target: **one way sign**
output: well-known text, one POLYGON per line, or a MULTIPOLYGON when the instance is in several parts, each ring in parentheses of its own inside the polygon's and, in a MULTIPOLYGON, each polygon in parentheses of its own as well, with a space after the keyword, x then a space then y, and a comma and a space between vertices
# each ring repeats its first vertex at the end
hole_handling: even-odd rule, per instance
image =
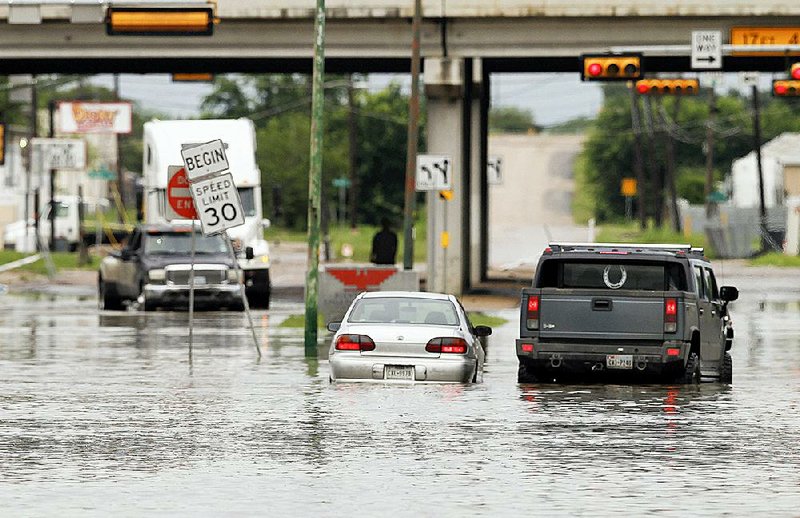
POLYGON ((417 155, 416 186, 416 191, 447 190, 451 189, 452 161, 451 157, 443 155, 417 155))
POLYGON ((721 31, 692 31, 691 64, 691 69, 722 69, 722 38, 721 31))

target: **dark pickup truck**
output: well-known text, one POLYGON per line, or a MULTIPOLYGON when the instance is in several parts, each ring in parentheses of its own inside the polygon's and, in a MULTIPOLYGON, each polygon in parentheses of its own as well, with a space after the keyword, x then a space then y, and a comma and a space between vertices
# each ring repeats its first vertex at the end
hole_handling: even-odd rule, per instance
POLYGON ((701 377, 713 377, 724 383, 732 382, 732 362, 729 352, 733 339, 733 331, 728 313, 728 303, 738 298, 738 290, 730 285, 719 288, 711 265, 701 249, 685 245, 659 245, 552 243, 544 252, 538 264, 532 287, 521 290, 520 338, 515 342, 519 363, 518 382, 526 383, 560 380, 575 376, 602 376, 611 372, 680 383, 698 382, 701 377))

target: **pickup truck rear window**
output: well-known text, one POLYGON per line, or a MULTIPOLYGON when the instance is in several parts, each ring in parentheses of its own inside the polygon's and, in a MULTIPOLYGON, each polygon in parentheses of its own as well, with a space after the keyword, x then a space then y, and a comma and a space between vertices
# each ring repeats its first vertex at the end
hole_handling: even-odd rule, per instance
POLYGON ((687 284, 683 267, 676 263, 671 263, 599 260, 601 261, 547 260, 542 263, 537 287, 546 288, 609 290, 623 289, 628 290, 661 291, 685 291, 687 284))

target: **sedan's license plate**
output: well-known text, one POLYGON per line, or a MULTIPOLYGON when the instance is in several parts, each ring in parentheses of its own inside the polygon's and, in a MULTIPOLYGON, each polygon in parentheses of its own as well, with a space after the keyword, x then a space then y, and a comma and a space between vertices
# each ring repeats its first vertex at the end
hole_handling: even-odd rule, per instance
POLYGON ((612 369, 633 369, 633 355, 607 355, 606 362, 607 368, 612 369))
POLYGON ((386 365, 384 372, 384 378, 388 380, 414 380, 414 366, 406 366, 386 365))

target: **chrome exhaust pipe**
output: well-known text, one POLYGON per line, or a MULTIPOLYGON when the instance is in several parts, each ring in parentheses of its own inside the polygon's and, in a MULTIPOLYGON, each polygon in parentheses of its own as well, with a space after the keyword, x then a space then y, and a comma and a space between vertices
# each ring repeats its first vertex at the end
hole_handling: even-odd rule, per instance
POLYGON ((604 365, 601 363, 596 363, 592 366, 591 370, 594 371, 601 371, 604 369, 604 365))
POLYGON ((643 371, 645 370, 647 366, 647 362, 643 361, 639 361, 636 363, 636 367, 639 371, 643 371))
POLYGON ((558 368, 561 366, 562 362, 563 361, 559 358, 551 358, 550 365, 554 368, 558 368))

